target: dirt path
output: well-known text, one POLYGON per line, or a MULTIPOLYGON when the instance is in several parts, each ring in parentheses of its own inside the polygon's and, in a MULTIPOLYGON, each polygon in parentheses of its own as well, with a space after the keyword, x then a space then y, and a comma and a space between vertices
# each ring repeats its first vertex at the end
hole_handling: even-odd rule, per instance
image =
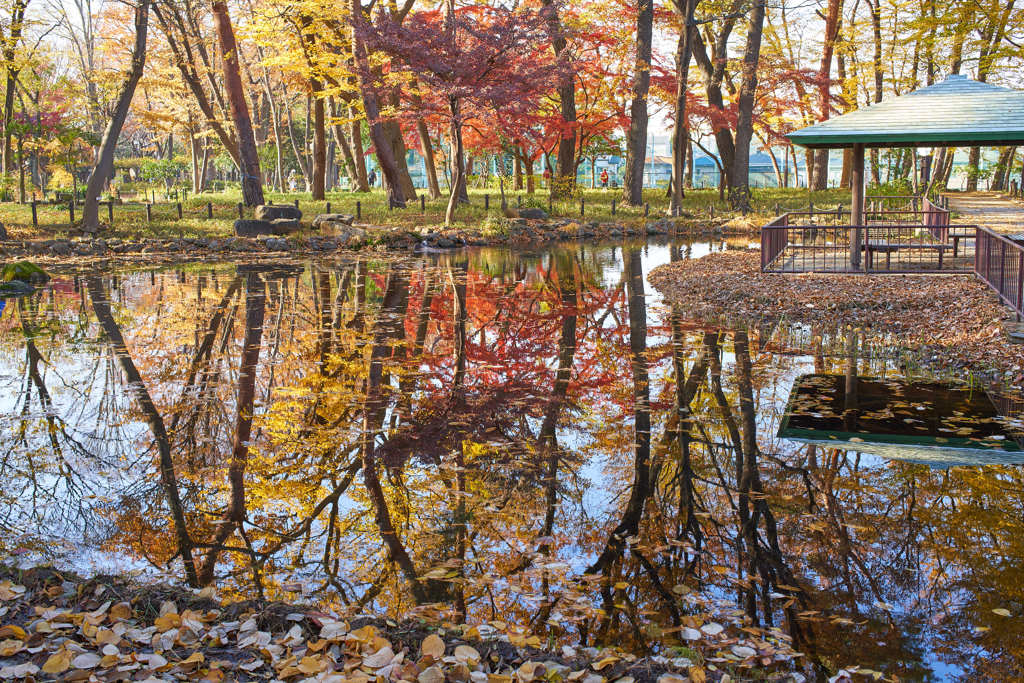
POLYGON ((1015 233, 1024 232, 1024 203, 1006 198, 998 193, 992 192, 964 193, 949 194, 949 208, 961 215, 954 222, 963 223, 978 224, 1000 233, 1015 233))

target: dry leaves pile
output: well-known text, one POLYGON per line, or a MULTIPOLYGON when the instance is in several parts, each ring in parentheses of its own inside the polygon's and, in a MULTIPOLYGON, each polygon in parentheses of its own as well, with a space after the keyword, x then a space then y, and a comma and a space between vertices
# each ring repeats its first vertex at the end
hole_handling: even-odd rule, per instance
POLYGON ((163 587, 138 587, 121 580, 85 580, 44 569, 0 579, 0 680, 119 681, 237 681, 254 680, 377 683, 404 681, 411 683, 676 683, 735 680, 726 670, 757 672, 757 680, 805 680, 800 674, 770 673, 760 667, 792 661, 795 654, 776 639, 768 640, 712 622, 683 630, 680 637, 708 654, 698 662, 682 657, 638 657, 608 649, 562 647, 557 653, 539 649, 540 641, 498 621, 469 627, 447 624, 430 629, 423 624, 360 619, 349 622, 331 614, 279 604, 218 603, 210 589, 195 593, 163 587))
POLYGON ((663 266, 652 271, 650 280, 669 300, 695 319, 745 325, 763 320, 784 320, 834 327, 838 324, 852 325, 889 338, 902 348, 919 353, 924 361, 961 367, 995 375, 1007 385, 1019 388, 1024 382, 1024 345, 1010 344, 1002 328, 1003 321, 1012 317, 1012 312, 1000 303, 995 293, 972 276, 905 275, 761 274, 759 251, 728 251, 663 266))

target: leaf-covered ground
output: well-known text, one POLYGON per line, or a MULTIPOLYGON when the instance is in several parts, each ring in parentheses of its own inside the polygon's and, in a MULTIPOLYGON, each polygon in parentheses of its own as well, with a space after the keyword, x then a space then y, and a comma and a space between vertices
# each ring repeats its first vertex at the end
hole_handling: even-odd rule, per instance
POLYGON ((666 649, 666 656, 638 657, 610 649, 560 647, 556 651, 543 649, 541 639, 500 622, 466 626, 409 618, 402 622, 366 617, 347 620, 336 614, 281 603, 221 602, 211 588, 197 592, 164 586, 138 586, 122 578, 98 577, 89 580, 43 567, 23 572, 0 569, 0 680, 119 681, 318 681, 363 683, 393 681, 424 683, 560 683, 566 681, 585 683, 671 683, 748 680, 805 680, 801 675, 784 673, 799 656, 786 646, 785 639, 751 635, 748 631, 707 621, 684 627, 681 637, 692 645, 684 656, 666 649))
POLYGON ((837 325, 852 325, 867 331, 877 340, 919 353, 923 361, 963 367, 998 376, 1006 385, 1018 388, 1024 383, 1024 345, 1010 343, 1001 324, 1012 317, 1012 311, 1001 304, 993 291, 970 275, 901 275, 783 274, 761 273, 759 251, 728 251, 663 266, 652 271, 649 281, 664 294, 668 301, 696 319, 740 324, 784 320, 832 328, 837 325))

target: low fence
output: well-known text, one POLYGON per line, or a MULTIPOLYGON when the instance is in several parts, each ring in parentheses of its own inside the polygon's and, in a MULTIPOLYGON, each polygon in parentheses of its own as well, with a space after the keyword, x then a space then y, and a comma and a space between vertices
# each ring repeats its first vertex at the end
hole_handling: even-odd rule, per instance
POLYGON ((940 227, 943 240, 936 239, 933 233, 934 227, 923 223, 915 224, 892 223, 888 224, 870 223, 858 226, 825 224, 805 225, 792 225, 788 216, 784 216, 763 227, 761 232, 762 268, 763 272, 794 273, 821 272, 837 273, 872 272, 895 273, 970 272, 974 253, 976 226, 946 224, 940 227), (857 232, 860 232, 860 253, 851 253, 851 245, 857 232))
POLYGON ((975 252, 974 269, 975 274, 995 291, 1003 302, 1015 310, 1018 316, 1024 315, 1024 242, 979 227, 975 252))
POLYGON ((1002 302, 1014 309, 1018 317, 1024 316, 1024 233, 1018 236, 1001 235, 981 226, 951 224, 949 211, 941 200, 937 203, 923 198, 919 208, 878 210, 867 216, 886 217, 888 221, 868 221, 858 226, 841 224, 845 213, 841 208, 834 211, 791 212, 779 216, 761 229, 761 268, 763 272, 792 273, 973 273, 995 291, 1002 302), (861 248, 850 251, 857 231, 861 248))

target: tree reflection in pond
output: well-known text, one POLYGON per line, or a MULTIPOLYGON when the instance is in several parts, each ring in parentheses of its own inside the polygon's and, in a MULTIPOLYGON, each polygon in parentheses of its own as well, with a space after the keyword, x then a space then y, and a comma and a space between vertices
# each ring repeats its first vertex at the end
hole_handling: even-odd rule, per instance
POLYGON ((684 256, 684 249, 662 245, 560 248, 532 254, 489 249, 419 261, 381 259, 249 267, 199 265, 167 270, 61 278, 32 297, 8 303, 0 320, 3 455, 0 459, 0 552, 26 563, 48 560, 85 569, 138 568, 243 595, 315 600, 340 608, 518 624, 524 633, 571 644, 617 643, 636 650, 694 647, 683 635, 706 620, 770 635, 777 628, 806 656, 797 665, 816 678, 852 663, 909 679, 953 676, 1004 679, 1020 676, 1024 489, 1019 468, 1000 466, 940 470, 776 437, 793 379, 812 372, 908 379, 924 374, 876 346, 858 350, 846 332, 792 327, 721 329, 662 306, 642 276, 654 263, 684 256))

